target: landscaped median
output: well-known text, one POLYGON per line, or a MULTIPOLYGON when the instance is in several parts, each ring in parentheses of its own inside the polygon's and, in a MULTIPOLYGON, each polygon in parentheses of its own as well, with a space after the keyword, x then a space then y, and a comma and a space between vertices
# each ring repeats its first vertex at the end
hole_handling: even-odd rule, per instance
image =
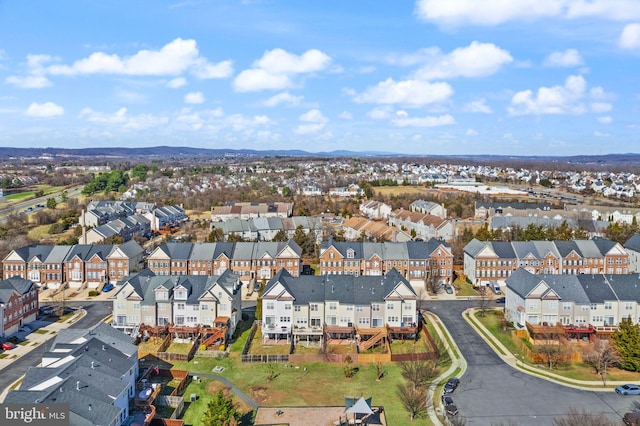
POLYGON ((640 373, 631 372, 615 368, 608 368, 606 386, 603 384, 602 377, 596 373, 592 367, 582 362, 570 362, 564 363, 551 371, 544 368, 528 359, 526 353, 531 351, 524 349, 529 346, 519 337, 514 335, 513 330, 504 323, 501 317, 502 309, 486 309, 483 317, 479 308, 472 308, 463 313, 464 318, 507 364, 526 373, 567 386, 589 390, 610 392, 618 385, 640 381, 640 373))

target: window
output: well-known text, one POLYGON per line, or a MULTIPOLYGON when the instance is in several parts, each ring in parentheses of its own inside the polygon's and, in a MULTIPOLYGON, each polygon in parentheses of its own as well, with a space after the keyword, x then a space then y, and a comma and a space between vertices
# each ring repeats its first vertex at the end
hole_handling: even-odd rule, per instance
POLYGON ((591 304, 591 310, 595 310, 597 309, 597 305, 595 304, 591 304))
POLYGON ((183 303, 177 303, 176 308, 178 310, 184 310, 185 308, 185 304, 183 303))
POLYGON ((392 303, 387 303, 386 308, 388 310, 393 310, 394 308, 394 304, 392 303))
POLYGON ((275 307, 274 302, 267 302, 266 307, 267 310, 271 310, 275 309, 275 307))
POLYGON ((300 312, 301 310, 301 306, 299 305, 295 305, 294 307, 294 311, 296 312, 300 312))
POLYGON ((396 316, 388 316, 388 319, 387 320, 389 323, 398 322, 398 317, 396 316))
POLYGON ((557 302, 554 301, 549 303, 549 308, 552 309, 557 309, 557 302))
POLYGON ((356 306, 356 312, 362 312, 364 311, 364 307, 362 306, 356 306))
POLYGON ((371 322, 370 321, 368 317, 362 317, 358 319, 358 324, 361 325, 367 325, 371 322))
POLYGON ((318 304, 310 304, 310 311, 314 312, 318 311, 318 304))
POLYGON ((610 302, 605 302, 604 307, 605 310, 611 310, 612 308, 612 303, 610 302))
POLYGON ((538 307, 538 302, 536 301, 529 301, 529 309, 537 309, 538 307))
POLYGON ((290 304, 285 304, 284 308, 286 309, 284 310, 291 310, 292 305, 290 304))
POLYGON ((626 302, 625 305, 625 310, 633 310, 633 303, 629 302, 626 302))
POLYGON ((571 308, 571 303, 565 303, 567 302, 563 303, 563 310, 570 310, 571 308))
POLYGON ((202 304, 201 307, 202 310, 204 311, 208 310, 208 305, 206 304, 202 304))
POLYGON ((280 317, 280 322, 288 323, 291 322, 291 318, 289 317, 280 317))
POLYGON ((337 310, 337 303, 332 302, 330 303, 329 304, 329 310, 337 310))
POLYGON ((372 304, 372 311, 380 311, 380 305, 378 304, 372 304))

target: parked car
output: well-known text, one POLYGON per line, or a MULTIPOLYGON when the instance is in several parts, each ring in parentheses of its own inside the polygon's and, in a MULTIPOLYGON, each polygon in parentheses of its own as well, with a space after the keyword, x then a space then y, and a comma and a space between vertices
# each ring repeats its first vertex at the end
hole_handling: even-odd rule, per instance
POLYGON ((453 377, 448 380, 444 386, 443 392, 446 394, 453 393, 456 389, 458 386, 460 382, 458 378, 454 377, 453 377))
POLYGON ((102 291, 104 292, 108 292, 112 290, 114 287, 114 285, 110 283, 109 283, 104 286, 102 291))
POLYGON ((442 401, 444 408, 445 411, 447 415, 454 416, 458 414, 458 410, 451 396, 447 395, 443 395, 442 397, 442 401))
POLYGON ((447 294, 453 294, 453 290, 452 286, 447 284, 446 286, 445 284, 445 290, 447 294))
POLYGON ((623 385, 620 385, 615 388, 615 392, 622 395, 640 395, 640 386, 636 384, 627 384, 623 385))
POLYGON ((628 426, 640 426, 640 413, 639 411, 635 411, 633 412, 629 412, 624 415, 623 420, 624 424, 628 426))
POLYGON ((2 344, 2 349, 5 350, 10 350, 15 348, 16 346, 14 343, 7 341, 2 344))
POLYGON ((501 304, 505 303, 506 299, 505 297, 495 298, 495 303, 500 304, 501 304))

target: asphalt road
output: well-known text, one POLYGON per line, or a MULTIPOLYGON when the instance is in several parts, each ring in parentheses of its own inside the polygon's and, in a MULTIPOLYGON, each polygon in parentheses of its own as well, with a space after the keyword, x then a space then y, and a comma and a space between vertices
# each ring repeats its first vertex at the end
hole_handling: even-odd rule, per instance
MULTIPOLYGON (((17 202, 6 202, 6 200, 0 200, 0 221, 5 220, 7 216, 12 215, 25 213, 30 207, 32 211, 27 213, 34 213, 40 209, 42 209, 37 207, 38 203, 46 207, 46 203, 49 198, 54 198, 58 203, 62 202, 62 191, 53 194, 49 194, 43 197, 24 200, 17 202)), ((81 193, 83 186, 76 186, 66 190, 66 194, 67 198, 77 198, 81 193)))
MULTIPOLYGON (((28 368, 40 364, 43 353, 50 348, 50 344, 51 340, 46 343, 38 346, 28 353, 17 359, 1 372, 0 377, 0 389, 4 390, 25 374, 28 368)), ((88 302, 68 303, 69 306, 81 306, 88 312, 83 318, 70 326, 70 328, 88 328, 97 323, 111 313, 112 301, 107 302, 88 302)))
POLYGON ((632 396, 621 396, 612 391, 604 392, 585 391, 546 381, 524 373, 506 364, 472 328, 462 317, 462 312, 469 307, 474 307, 474 301, 431 301, 428 309, 438 315, 456 342, 468 364, 468 370, 461 378, 461 384, 452 396, 459 410, 459 416, 465 416, 467 425, 517 425, 521 426, 553 425, 553 419, 566 414, 571 408, 594 414, 602 413, 613 419, 621 420, 622 416, 631 409, 632 403, 640 398, 632 396))

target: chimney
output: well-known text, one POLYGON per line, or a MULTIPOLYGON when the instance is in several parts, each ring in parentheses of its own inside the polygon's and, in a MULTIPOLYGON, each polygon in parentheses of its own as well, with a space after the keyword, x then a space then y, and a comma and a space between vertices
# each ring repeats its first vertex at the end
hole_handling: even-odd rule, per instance
POLYGON ((95 369, 95 363, 93 360, 91 363, 91 369, 95 369))
POLYGON ((106 349, 105 345, 103 343, 102 347, 102 351, 105 351, 106 349))
POLYGON ((77 381, 76 383, 76 387, 77 391, 80 391, 80 381, 77 381))

